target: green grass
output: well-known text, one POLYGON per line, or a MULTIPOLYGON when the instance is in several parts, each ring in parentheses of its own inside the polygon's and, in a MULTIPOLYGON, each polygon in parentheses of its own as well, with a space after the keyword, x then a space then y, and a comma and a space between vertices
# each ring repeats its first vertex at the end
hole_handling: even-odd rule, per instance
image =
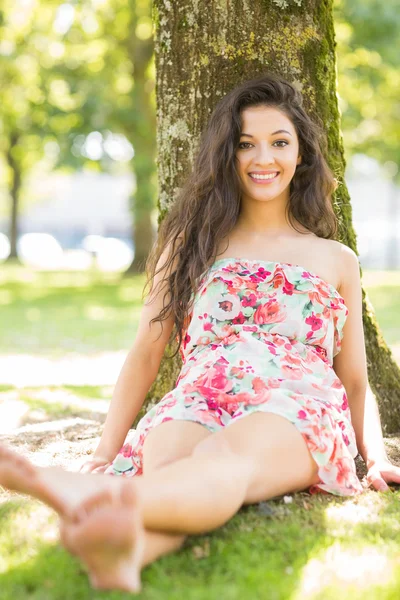
MULTIPOLYGON (((356 499, 296 494, 288 505, 281 498, 244 508, 222 528, 203 536, 190 536, 182 550, 159 560, 145 569, 142 574, 144 592, 136 597, 151 600, 215 600, 301 600, 305 598, 315 600, 397 600, 400 596, 400 494, 394 487, 395 491, 385 494, 369 491, 356 499)), ((133 342, 140 312, 143 277, 119 281, 115 275, 102 276, 91 273, 39 273, 16 267, 3 267, 0 277, 0 307, 2 318, 0 337, 0 354, 23 353, 62 356, 66 353, 94 354, 99 351, 127 350, 133 342)), ((119 599, 132 598, 130 594, 98 592, 90 588, 86 574, 76 559, 63 550, 57 543, 57 519, 51 511, 37 502, 15 495, 3 495, 0 499, 0 600, 44 600, 119 599)), ((17 388, 3 384, 0 388, 0 403, 11 398, 24 402, 31 412, 46 420, 85 415, 92 404, 110 399, 112 386, 56 386, 17 388)), ((400 345, 400 273, 365 272, 363 281, 386 341, 393 346, 400 345)))
MULTIPOLYGON (((191 536, 180 553, 164 557, 143 570, 143 591, 137 598, 150 599, 176 599, 184 597, 191 599, 251 599, 256 598, 301 600, 306 597, 321 600, 344 598, 358 600, 373 599, 386 600, 398 598, 400 590, 399 556, 400 552, 399 497, 395 494, 377 494, 369 492, 357 501, 334 497, 310 497, 302 492, 296 495, 292 504, 284 504, 281 499, 243 508, 227 525, 207 535, 191 536), (266 515, 266 506, 274 510, 272 516, 266 515)), ((128 598, 130 594, 99 592, 90 589, 85 572, 76 560, 55 544, 56 520, 50 512, 35 502, 18 500, 7 503, 0 510, 0 596, 1 600, 20 598, 43 600, 107 599, 128 598)))
POLYGON ((132 344, 137 328, 142 303, 141 296, 145 280, 144 276, 121 280, 119 275, 111 274, 64 272, 59 273, 32 271, 23 268, 13 267, 9 269, 3 265, 3 270, 0 276, 0 306, 2 321, 0 352, 45 354, 59 357, 67 352, 91 353, 129 348, 132 344))

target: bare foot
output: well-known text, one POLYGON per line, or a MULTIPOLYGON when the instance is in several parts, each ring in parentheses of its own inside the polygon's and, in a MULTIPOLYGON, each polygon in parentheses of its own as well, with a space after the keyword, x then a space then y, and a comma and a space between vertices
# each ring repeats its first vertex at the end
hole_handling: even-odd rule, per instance
POLYGON ((32 464, 29 460, 11 450, 2 444, 0 444, 0 486, 4 487, 10 490, 19 492, 33 496, 40 499, 52 507, 61 514, 65 511, 65 506, 60 496, 54 489, 48 488, 40 478, 39 473, 39 469, 32 464))
POLYGON ((117 490, 121 484, 118 478, 100 474, 85 474, 66 471, 57 467, 38 467, 34 465, 26 458, 0 443, 0 486, 35 497, 47 504, 64 517, 68 517, 72 510, 83 501, 105 488, 111 488, 117 490))
POLYGON ((129 482, 125 482, 117 489, 105 489, 81 504, 74 513, 71 520, 64 521, 61 528, 61 541, 69 551, 77 556, 87 565, 92 586, 98 589, 115 589, 132 592, 139 592, 141 588, 140 572, 143 565, 143 559, 145 544, 145 531, 142 521, 140 507, 134 486, 129 482))

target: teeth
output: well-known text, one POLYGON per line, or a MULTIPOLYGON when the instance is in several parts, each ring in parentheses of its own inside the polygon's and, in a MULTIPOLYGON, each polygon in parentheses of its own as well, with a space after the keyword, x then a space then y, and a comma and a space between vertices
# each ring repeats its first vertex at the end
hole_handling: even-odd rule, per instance
POLYGON ((252 173, 254 174, 249 175, 253 178, 263 180, 272 179, 276 177, 278 173, 270 174, 266 175, 262 175, 256 174, 252 173))

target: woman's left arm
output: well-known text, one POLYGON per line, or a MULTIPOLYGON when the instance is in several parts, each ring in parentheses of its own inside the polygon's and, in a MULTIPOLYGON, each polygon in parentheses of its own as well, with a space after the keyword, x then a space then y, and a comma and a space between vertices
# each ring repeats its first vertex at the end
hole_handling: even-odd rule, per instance
POLYGON ((348 314, 343 330, 343 336, 340 352, 334 357, 333 368, 346 390, 358 450, 368 469, 367 480, 376 490, 388 490, 387 482, 393 482, 400 483, 400 468, 391 464, 387 456, 382 435, 382 431, 377 403, 368 382, 367 364, 362 313, 362 288, 359 263, 357 255, 347 246, 340 244, 338 263, 341 268, 341 281, 339 289, 348 310, 348 314))
POLYGON ((368 471, 366 478, 369 484, 375 489, 386 492, 389 488, 387 483, 392 482, 400 483, 400 467, 395 466, 389 461, 384 444, 378 406, 372 391, 368 383, 366 391, 354 391, 349 398, 349 403, 353 427, 356 435, 357 448, 367 467, 368 471))

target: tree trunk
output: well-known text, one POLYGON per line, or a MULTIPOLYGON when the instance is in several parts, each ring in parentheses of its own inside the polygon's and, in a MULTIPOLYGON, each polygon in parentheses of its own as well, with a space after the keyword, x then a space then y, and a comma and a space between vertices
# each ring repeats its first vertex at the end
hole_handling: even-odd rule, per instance
MULTIPOLYGON (((154 239, 153 227, 151 218, 152 212, 155 207, 155 177, 156 173, 155 158, 156 144, 155 133, 155 111, 153 107, 151 95, 154 85, 152 78, 148 74, 149 65, 152 59, 154 50, 154 43, 152 37, 143 40, 137 37, 136 32, 138 18, 136 2, 132 4, 132 12, 131 33, 128 51, 133 67, 134 88, 132 101, 135 113, 133 117, 134 127, 129 137, 135 149, 133 164, 136 181, 136 189, 132 197, 133 229, 132 233, 135 250, 134 258, 124 275, 142 272, 154 239)), ((151 5, 149 1, 149 17, 151 12, 151 5)))
MULTIPOLYGON (((352 223, 352 210, 348 191, 344 182, 345 163, 336 90, 336 64, 334 31, 331 0, 229 0, 225 3, 218 0, 154 0, 154 13, 156 28, 156 74, 158 143, 159 165, 159 208, 161 219, 175 199, 177 190, 191 168, 196 142, 212 110, 221 97, 241 81, 258 76, 267 71, 279 73, 297 86, 303 92, 305 108, 310 116, 323 122, 328 138, 327 162, 341 183, 334 196, 334 208, 339 218, 339 240, 357 252, 356 237, 352 223)), ((378 399, 384 433, 400 430, 400 371, 382 337, 371 306, 363 289, 363 316, 370 386, 378 399)), ((178 359, 172 366, 170 360, 163 359, 158 376, 149 393, 152 402, 157 401, 173 387, 180 367, 178 359)))
POLYGON ((5 151, 5 157, 12 174, 12 182, 10 187, 11 209, 11 216, 9 232, 10 244, 10 254, 7 260, 18 260, 17 246, 18 234, 18 218, 19 196, 21 185, 21 170, 17 161, 14 155, 14 150, 18 143, 18 137, 15 133, 10 136, 10 143, 6 153, 5 151))

